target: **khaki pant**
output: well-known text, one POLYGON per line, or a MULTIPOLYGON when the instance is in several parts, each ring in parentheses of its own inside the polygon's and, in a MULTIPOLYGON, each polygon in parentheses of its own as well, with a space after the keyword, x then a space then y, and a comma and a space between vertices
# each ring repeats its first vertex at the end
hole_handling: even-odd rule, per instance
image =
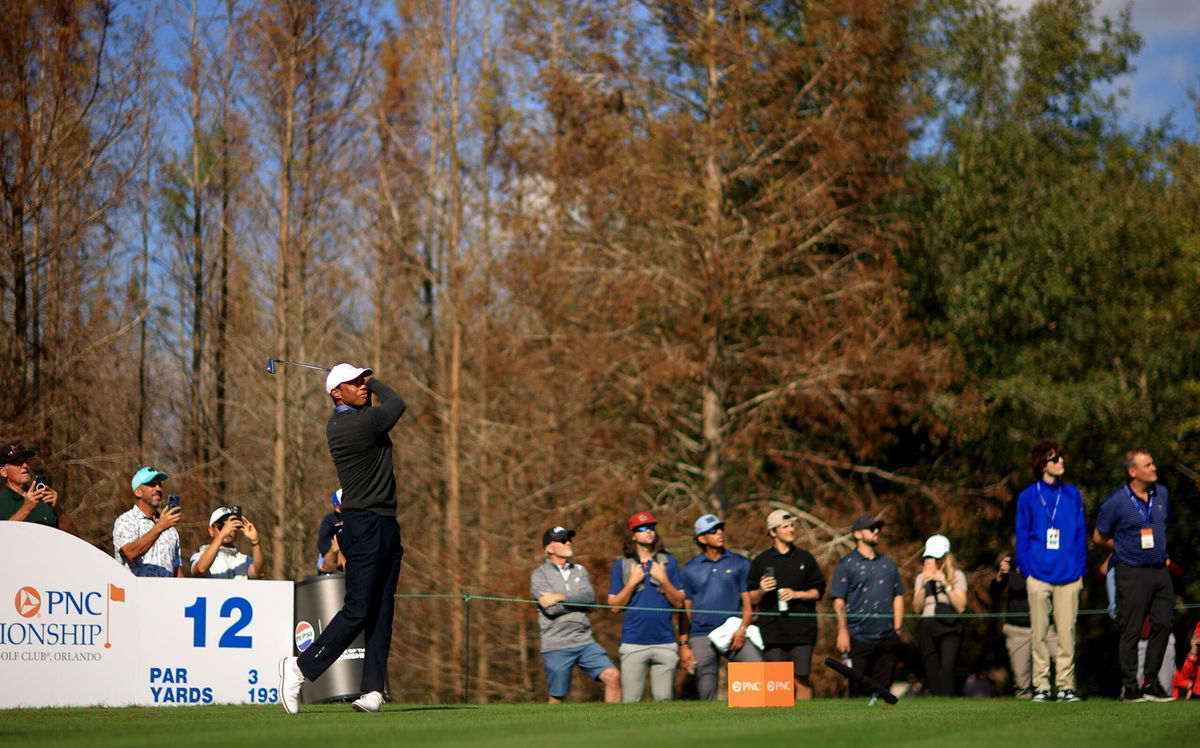
POLYGON ((1055 673, 1058 689, 1075 689, 1075 649, 1076 621, 1082 584, 1082 580, 1060 585, 1050 584, 1029 576, 1026 581, 1031 623, 1033 689, 1051 692, 1050 669, 1050 655, 1047 635, 1052 614, 1054 626, 1058 635, 1058 646, 1055 661, 1055 673))
MULTIPOLYGON (((1030 628, 1006 623, 1003 627, 1013 677, 1014 695, 1028 699, 1032 694, 1032 640, 1030 628)), ((1048 629, 1046 638, 1049 652, 1049 660, 1056 659, 1058 640, 1055 628, 1052 624, 1048 629)))
POLYGON ((626 703, 640 702, 643 697, 647 675, 649 675, 652 698, 656 701, 672 700, 674 679, 674 672, 679 660, 679 650, 676 644, 639 645, 622 643, 619 647, 622 701, 626 703))

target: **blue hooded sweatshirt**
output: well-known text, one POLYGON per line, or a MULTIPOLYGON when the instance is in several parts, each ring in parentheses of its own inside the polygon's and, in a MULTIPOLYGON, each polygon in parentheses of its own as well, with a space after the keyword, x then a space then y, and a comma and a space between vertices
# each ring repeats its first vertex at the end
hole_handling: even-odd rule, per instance
POLYGON ((1081 495, 1076 487, 1059 481, 1052 484, 1039 480, 1021 492, 1017 500, 1016 525, 1016 555, 1017 565, 1025 575, 1050 584, 1068 584, 1084 576, 1086 562, 1086 526, 1081 495), (1058 549, 1048 549, 1047 530, 1052 527, 1058 530, 1058 549))

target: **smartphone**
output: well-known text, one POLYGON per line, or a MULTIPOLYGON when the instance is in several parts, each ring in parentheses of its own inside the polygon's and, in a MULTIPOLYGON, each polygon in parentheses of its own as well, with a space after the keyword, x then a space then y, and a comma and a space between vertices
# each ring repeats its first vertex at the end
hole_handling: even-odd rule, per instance
POLYGON ((181 497, 178 495, 168 495, 167 500, 167 509, 177 508, 181 508, 181 497))

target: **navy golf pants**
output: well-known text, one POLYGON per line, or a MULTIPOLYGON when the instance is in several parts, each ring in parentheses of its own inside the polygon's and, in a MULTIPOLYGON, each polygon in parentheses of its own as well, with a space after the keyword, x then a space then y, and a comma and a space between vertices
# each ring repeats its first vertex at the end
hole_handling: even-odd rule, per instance
POLYGON ((345 584, 346 588, 343 607, 309 648, 298 657, 298 666, 308 680, 315 680, 338 659, 361 631, 364 635, 365 649, 361 686, 363 693, 387 690, 387 662, 390 647, 396 590, 403 552, 399 527, 395 518, 378 515, 371 511, 342 509, 342 530, 338 535, 339 546, 346 560, 345 584))

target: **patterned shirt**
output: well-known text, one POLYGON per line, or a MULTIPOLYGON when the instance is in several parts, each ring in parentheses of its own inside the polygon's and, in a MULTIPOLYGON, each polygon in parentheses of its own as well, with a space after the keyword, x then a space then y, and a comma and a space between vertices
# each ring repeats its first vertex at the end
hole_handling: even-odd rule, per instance
POLYGON ((849 633, 854 640, 871 643, 883 642, 894 634, 894 598, 906 594, 895 563, 891 559, 878 554, 872 559, 868 559, 856 549, 838 563, 833 574, 830 598, 845 600, 849 633))
POLYGON ((177 530, 172 526, 161 533, 150 548, 142 556, 132 560, 126 559, 120 549, 148 533, 154 527, 155 519, 147 515, 136 505, 115 520, 113 531, 114 557, 136 576, 147 577, 170 577, 175 575, 175 570, 182 565, 181 559, 180 540, 177 530))

